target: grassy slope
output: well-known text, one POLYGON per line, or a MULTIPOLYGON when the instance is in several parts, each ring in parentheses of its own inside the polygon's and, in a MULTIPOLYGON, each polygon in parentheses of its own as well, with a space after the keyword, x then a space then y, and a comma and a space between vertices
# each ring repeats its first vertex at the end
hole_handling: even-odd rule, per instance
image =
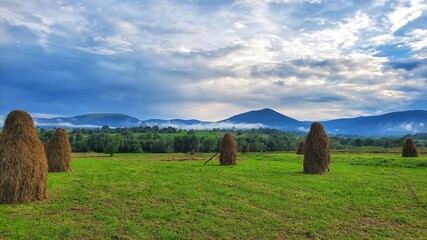
POLYGON ((198 239, 221 238, 225 239, 318 238, 350 239, 367 238, 417 239, 427 236, 427 157, 406 160, 396 155, 384 154, 333 154, 331 173, 324 175, 306 175, 301 173, 302 156, 287 154, 254 154, 240 155, 239 166, 221 167, 215 160, 203 167, 203 160, 210 155, 196 155, 199 161, 176 161, 191 158, 181 154, 124 154, 109 158, 101 155, 73 157, 72 165, 73 173, 49 173, 49 200, 40 202, 15 205, 0 205, 0 238, 18 239, 22 238, 91 239, 107 238, 114 239, 139 238, 178 239, 198 239))

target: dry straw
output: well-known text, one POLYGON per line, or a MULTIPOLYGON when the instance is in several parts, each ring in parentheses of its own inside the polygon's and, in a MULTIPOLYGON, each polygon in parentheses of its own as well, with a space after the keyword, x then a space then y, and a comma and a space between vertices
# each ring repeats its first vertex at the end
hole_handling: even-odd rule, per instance
POLYGON ((58 128, 51 139, 45 143, 45 150, 47 158, 48 164, 48 172, 65 172, 70 170, 71 156, 71 148, 67 132, 64 128, 58 128))
POLYGON ((0 137, 0 203, 15 203, 41 200, 47 198, 47 177, 48 169, 47 162, 43 146, 38 137, 34 127, 34 123, 30 115, 24 111, 16 110, 9 113, 5 121, 3 132, 0 137))
POLYGON ((402 157, 418 157, 418 154, 416 146, 413 141, 412 139, 406 139, 402 152, 402 157))
POLYGON ((241 152, 244 153, 248 153, 249 151, 249 147, 247 144, 243 146, 241 152))
POLYGON ((304 142, 301 142, 297 150, 296 154, 299 155, 303 155, 304 153, 304 142))
POLYGON ((230 133, 226 133, 223 138, 221 142, 220 157, 219 156, 220 164, 221 165, 236 165, 237 163, 237 146, 235 141, 233 137, 230 133))
POLYGON ((330 144, 329 139, 323 127, 320 123, 316 122, 311 125, 311 128, 304 145, 304 172, 314 174, 322 174, 326 172, 330 163, 330 144))

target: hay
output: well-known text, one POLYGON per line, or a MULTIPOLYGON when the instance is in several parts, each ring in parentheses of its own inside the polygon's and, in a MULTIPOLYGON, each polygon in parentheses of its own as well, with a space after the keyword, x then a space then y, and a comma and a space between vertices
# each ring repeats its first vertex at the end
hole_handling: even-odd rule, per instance
POLYGON ((299 155, 303 155, 304 153, 304 142, 301 142, 297 150, 296 154, 299 155))
POLYGON ((326 172, 330 163, 330 144, 329 139, 323 127, 320 123, 316 122, 311 125, 311 128, 304 145, 304 172, 314 174, 321 174, 326 172))
POLYGON ((47 177, 48 169, 47 162, 43 146, 36 133, 33 120, 29 114, 23 111, 16 110, 9 113, 5 121, 3 132, 0 137, 0 203, 15 203, 41 200, 47 198, 47 177))
POLYGON ((406 139, 402 152, 402 157, 418 157, 418 154, 416 146, 413 141, 412 139, 406 139))
POLYGON ((220 155, 219 159, 220 163, 220 165, 236 165, 237 155, 237 148, 236 143, 233 137, 230 133, 226 133, 223 138, 221 142, 220 155))
POLYGON ((241 152, 244 153, 248 153, 249 152, 249 148, 247 144, 243 146, 241 152))
POLYGON ((48 164, 48 172, 65 172, 70 170, 71 156, 71 148, 67 132, 64 128, 58 128, 51 139, 45 143, 45 150, 47 158, 48 164))

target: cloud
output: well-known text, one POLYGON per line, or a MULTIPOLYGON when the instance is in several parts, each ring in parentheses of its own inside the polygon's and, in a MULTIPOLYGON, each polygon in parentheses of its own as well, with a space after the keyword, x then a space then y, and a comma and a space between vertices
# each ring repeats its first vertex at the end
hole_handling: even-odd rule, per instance
POLYGON ((33 113, 28 113, 30 114, 32 118, 49 118, 64 117, 61 115, 53 114, 39 113, 35 113, 31 112, 33 113))
POLYGON ((413 50, 414 51, 426 50, 427 48, 427 30, 425 29, 416 29, 409 33, 409 34, 412 39, 408 42, 409 45, 413 50))
POLYGON ((391 31, 394 32, 396 31, 410 22, 420 17, 423 13, 423 11, 427 10, 427 3, 423 0, 412 0, 410 1, 402 1, 397 5, 392 13, 387 14, 388 19, 391 23, 391 31))
POLYGON ((4 115, 0 115, 0 126, 1 128, 5 125, 4 124, 6 117, 4 115))
POLYGON ((34 123, 36 127, 46 127, 61 128, 65 128, 69 129, 76 128, 100 128, 103 126, 92 125, 88 124, 84 124, 78 125, 67 122, 49 123, 43 123, 37 122, 35 119, 34 123))
POLYGON ((375 1, 371 2, 298 0, 202 1, 153 1, 94 1, 81 3, 75 2, 28 1, 24 2, 4 1, 0 7, 0 45, 1 95, 6 101, 0 108, 1 114, 17 108, 35 112, 68 116, 94 112, 121 112, 141 118, 195 118, 214 121, 244 111, 268 107, 273 108, 298 119, 316 120, 364 115, 415 108, 426 108, 426 100, 422 90, 426 88, 426 65, 422 60, 426 58, 426 29, 421 20, 425 17, 426 5, 423 1, 375 1))
POLYGON ((408 122, 404 123, 387 128, 387 131, 390 132, 400 132, 398 133, 406 132, 415 133, 424 132, 425 130, 424 125, 423 123, 411 122, 408 122))
POLYGON ((217 128, 222 129, 256 129, 266 127, 262 124, 251 124, 239 123, 223 122, 220 122, 216 123, 211 123, 193 124, 189 125, 181 124, 172 124, 168 123, 162 124, 155 124, 152 126, 156 125, 160 127, 160 128, 169 127, 174 127, 178 129, 191 130, 189 129, 198 130, 204 130, 217 128))

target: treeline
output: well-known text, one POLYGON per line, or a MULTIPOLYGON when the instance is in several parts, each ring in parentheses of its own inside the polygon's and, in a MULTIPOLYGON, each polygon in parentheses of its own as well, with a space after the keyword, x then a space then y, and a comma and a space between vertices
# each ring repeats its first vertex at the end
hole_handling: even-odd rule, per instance
MULTIPOLYGON (((113 129, 106 126, 98 129, 74 129, 68 132, 73 152, 103 152, 112 153, 116 152, 123 153, 128 153, 147 152, 151 153, 194 152, 214 152, 218 151, 221 139, 226 130, 216 129, 207 131, 181 130, 172 127, 162 128, 156 127, 117 128, 113 129)), ((274 129, 259 128, 261 129, 241 130, 233 131, 240 152, 245 146, 252 152, 296 151, 298 146, 304 139, 305 135, 301 133, 285 132, 274 129)), ((330 136, 331 144, 331 149, 347 149, 368 146, 388 148, 402 147, 405 138, 350 138, 334 136, 330 136)), ((37 130, 40 138, 44 143, 51 138, 53 134, 53 130, 48 130, 42 128, 37 130)), ((415 141, 418 146, 427 146, 427 141, 415 141)))
POLYGON ((410 138, 414 140, 427 140, 427 133, 418 133, 411 135, 412 134, 405 135, 404 138, 410 138))

